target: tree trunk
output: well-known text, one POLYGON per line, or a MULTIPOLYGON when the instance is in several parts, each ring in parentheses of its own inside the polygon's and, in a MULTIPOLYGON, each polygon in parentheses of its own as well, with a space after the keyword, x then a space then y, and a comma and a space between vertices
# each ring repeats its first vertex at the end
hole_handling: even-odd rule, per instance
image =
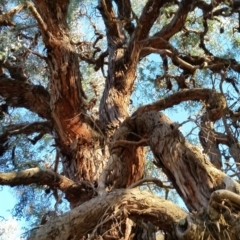
MULTIPOLYGON (((139 217, 144 218, 146 222, 150 221, 156 226, 164 226, 163 230, 173 229, 172 222, 176 222, 180 219, 186 217, 186 212, 181 209, 171 202, 152 195, 152 194, 135 189, 120 190, 116 190, 110 193, 93 199, 75 208, 71 211, 53 220, 42 226, 35 236, 29 239, 47 240, 54 239, 79 239, 91 230, 88 236, 89 239, 97 239, 98 234, 102 234, 103 239, 133 239, 132 230, 136 227, 135 222, 141 222, 139 217), (115 223, 115 228, 109 229, 109 223, 115 223), (127 218, 128 220, 128 225, 125 225, 123 220, 127 218)), ((139 239, 153 239, 143 235, 139 239)))
POLYGON ((35 0, 36 7, 40 15, 35 16, 41 29, 44 43, 47 49, 47 62, 50 73, 50 85, 51 97, 50 101, 51 117, 53 121, 55 133, 55 140, 60 150, 60 154, 63 165, 63 171, 64 175, 76 182, 85 181, 86 185, 82 190, 80 199, 73 196, 66 196, 70 202, 72 207, 91 198, 94 193, 99 174, 102 170, 105 160, 104 151, 102 143, 104 137, 97 122, 86 114, 87 110, 86 97, 81 86, 82 77, 79 68, 79 58, 75 47, 72 43, 66 20, 68 5, 68 1, 58 1, 52 2, 35 0))

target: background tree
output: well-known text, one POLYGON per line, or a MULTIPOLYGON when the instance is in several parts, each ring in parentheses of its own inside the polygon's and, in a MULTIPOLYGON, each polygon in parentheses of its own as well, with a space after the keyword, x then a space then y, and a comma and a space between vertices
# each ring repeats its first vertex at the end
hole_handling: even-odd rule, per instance
POLYGON ((239 7, 232 1, 172 1, 150 0, 139 2, 127 0, 72 1, 62 0, 50 1, 42 0, 8 2, 3 2, 0 13, 1 39, 0 60, 1 132, 0 139, 1 166, 0 185, 18 186, 21 198, 14 213, 25 215, 22 205, 27 206, 29 216, 41 217, 41 221, 29 234, 29 239, 155 239, 156 232, 160 230, 166 239, 238 239, 240 231, 239 216, 240 203, 239 188, 239 101, 238 77, 240 66, 238 62, 239 40, 239 7), (190 118, 185 122, 174 123, 161 111, 171 108, 176 105, 186 109, 190 118), (166 175, 167 182, 146 175, 146 149, 152 152, 154 165, 166 175), (165 199, 156 196, 152 193, 138 190, 138 186, 150 182, 166 190, 165 199), (168 199, 168 191, 173 188, 180 195, 188 210, 183 210, 168 199), (51 204, 52 200, 38 201, 41 194, 54 196, 55 205, 44 211, 45 205, 51 204), (70 204, 71 210, 63 214, 60 206, 64 196, 70 204), (180 127, 190 121, 192 129, 184 136, 180 131, 180 127), (141 94, 142 102, 137 99, 137 94, 141 94))

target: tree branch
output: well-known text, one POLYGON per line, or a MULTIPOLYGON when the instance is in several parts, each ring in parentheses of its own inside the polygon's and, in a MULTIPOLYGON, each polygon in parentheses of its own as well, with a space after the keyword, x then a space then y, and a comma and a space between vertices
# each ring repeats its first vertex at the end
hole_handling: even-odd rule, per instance
POLYGON ((120 189, 112 192, 106 195, 92 199, 69 212, 53 220, 48 222, 40 228, 37 234, 29 239, 47 240, 46 239, 56 238, 56 233, 58 233, 57 238, 60 239, 79 239, 86 234, 91 232, 93 228, 103 221, 103 216, 109 217, 110 216, 124 216, 124 211, 130 219, 133 217, 142 218, 151 222, 160 229, 169 231, 174 228, 174 224, 180 219, 186 217, 187 213, 171 202, 155 196, 153 194, 135 189, 130 189, 124 190, 120 189), (65 231, 61 231, 64 227, 65 231))
POLYGON ((175 65, 183 69, 185 69, 191 72, 193 72, 198 68, 201 66, 194 66, 185 61, 177 55, 175 49, 173 51, 166 49, 156 49, 148 47, 147 48, 143 48, 142 51, 145 53, 143 54, 157 53, 161 55, 162 56, 169 56, 173 61, 175 65))
POLYGON ((142 13, 137 22, 137 26, 134 33, 134 40, 132 41, 140 41, 146 38, 148 35, 152 26, 156 20, 159 16, 159 10, 166 2, 167 1, 155 0, 148 0, 142 11, 142 13))
POLYGON ((14 22, 11 21, 13 20, 11 20, 15 14, 16 14, 22 10, 22 9, 26 8, 26 4, 20 4, 20 5, 12 9, 7 12, 0 15, 0 26, 15 26, 14 22))
POLYGON ((52 35, 56 30, 62 28, 62 30, 66 30, 66 25, 64 24, 59 24, 61 18, 62 19, 66 19, 69 2, 69 0, 64 0, 51 2, 45 1, 34 0, 35 6, 29 2, 28 3, 28 7, 34 17, 37 21, 40 28, 44 34, 42 35, 45 35, 56 43, 56 40, 54 34, 52 35), (46 12, 46 9, 49 9, 49 12, 46 12))
POLYGON ((45 89, 45 88, 39 85, 34 85, 27 83, 15 80, 13 80, 9 78, 5 75, 1 75, 0 78, 0 95, 6 99, 6 103, 11 106, 14 107, 23 107, 28 109, 38 114, 39 116, 44 118, 49 119, 51 118, 50 109, 50 98, 49 94, 45 89))
POLYGON ((71 186, 76 185, 73 181, 49 169, 31 168, 32 169, 23 170, 18 172, 0 173, 0 185, 7 185, 12 187, 15 186, 23 185, 27 185, 35 183, 39 185, 45 185, 57 187, 59 189, 64 192, 66 192, 68 188, 73 187, 71 186))
POLYGON ((25 8, 29 8, 29 9, 35 18, 38 22, 38 23, 41 28, 42 29, 46 31, 47 30, 47 26, 46 24, 41 17, 34 6, 31 2, 26 2, 8 11, 8 12, 1 15, 0 16, 0 25, 7 26, 15 26, 15 25, 11 20, 12 17, 23 9, 25 8))
POLYGON ((200 129, 199 135, 199 139, 204 150, 203 152, 207 154, 209 156, 211 163, 213 163, 216 167, 216 168, 220 169, 222 168, 222 164, 221 153, 218 146, 217 141, 217 140, 214 129, 214 122, 210 121, 207 113, 204 113, 201 118, 200 129))
POLYGON ((211 195, 210 202, 210 206, 213 202, 217 202, 221 204, 224 201, 228 200, 234 204, 238 205, 239 209, 240 207, 240 196, 238 192, 238 194, 230 191, 228 190, 218 190, 214 192, 211 195))
POLYGON ((188 100, 197 101, 201 100, 206 102, 207 108, 211 113, 210 119, 211 118, 213 119, 211 120, 216 120, 220 118, 226 109, 226 105, 227 106, 225 97, 222 94, 210 89, 201 89, 196 88, 194 89, 183 89, 182 91, 175 93, 168 97, 162 99, 156 102, 143 106, 139 107, 133 114, 133 117, 148 111, 160 111, 168 108, 178 104, 184 101, 190 101, 188 100), (217 106, 214 104, 217 103, 217 106))
MULTIPOLYGON (((153 35, 153 36, 146 39, 140 39, 144 41, 144 46, 147 47, 151 47, 157 49, 163 49, 165 44, 164 44, 163 40, 168 40, 175 34, 180 31, 183 27, 188 14, 191 9, 192 3, 194 1, 182 1, 179 6, 178 10, 173 18, 170 23, 166 25, 158 32, 153 35)), ((142 52, 142 55, 144 55, 144 52, 142 52)))
POLYGON ((215 73, 219 73, 221 71, 230 67, 234 71, 240 73, 240 64, 234 59, 227 59, 216 57, 212 55, 198 56, 184 55, 180 54, 176 48, 175 48, 168 42, 162 38, 151 37, 153 38, 148 38, 140 42, 143 46, 141 50, 140 57, 142 58, 152 53, 158 53, 162 56, 167 56, 171 58, 174 65, 180 68, 189 73, 193 73, 197 69, 208 69, 215 73), (151 47, 155 45, 159 45, 159 48, 151 47))
POLYGON ((50 169, 43 169, 36 167, 38 168, 34 168, 23 170, 18 172, 0 173, 0 185, 5 185, 13 187, 13 186, 26 185, 34 184, 43 185, 47 185, 54 188, 58 188, 58 189, 66 194, 66 199, 71 200, 71 203, 78 202, 82 193, 88 191, 93 195, 93 191, 92 186, 87 183, 83 181, 77 184, 73 181, 66 177, 62 175, 57 173, 50 169))
POLYGON ((129 189, 137 187, 143 184, 144 183, 148 182, 156 184, 158 187, 168 189, 173 189, 173 187, 172 186, 166 185, 160 180, 156 178, 146 178, 142 179, 130 185, 128 188, 129 189))
POLYGON ((39 140, 41 139, 44 134, 49 133, 52 131, 51 123, 47 121, 45 122, 35 122, 30 124, 28 123, 24 123, 6 126, 4 129, 4 131, 1 135, 0 133, 0 156, 2 156, 8 149, 8 140, 10 136, 21 134, 25 134, 27 135, 37 132, 41 133, 39 135, 35 136, 33 140, 31 139, 27 139, 33 144, 34 144, 39 140))
POLYGON ((39 132, 42 134, 51 133, 52 128, 51 126, 51 122, 47 121, 43 122, 39 122, 30 123, 24 123, 12 125, 7 125, 9 126, 4 127, 4 131, 0 136, 0 142, 6 142, 8 138, 8 137, 20 134, 24 134, 29 135, 34 133, 39 132))
POLYGON ((28 48, 27 50, 26 48, 27 52, 33 53, 32 54, 37 56, 42 59, 46 61, 47 59, 45 56, 39 53, 28 48))
POLYGON ((34 17, 37 21, 40 28, 41 29, 45 31, 47 31, 48 28, 46 23, 44 21, 40 15, 37 10, 32 3, 28 2, 27 1, 27 6, 31 12, 34 17))
MULTIPOLYGON (((198 210, 202 207, 206 206, 213 189, 221 189, 225 188, 225 181, 226 175, 221 171, 215 168, 209 161, 207 157, 203 154, 201 150, 187 142, 179 131, 178 126, 169 119, 162 113, 153 112, 147 112, 136 115, 125 120, 113 136, 113 140, 117 141, 127 139, 131 136, 132 140, 137 142, 142 137, 149 139, 148 143, 155 157, 154 163, 157 167, 162 168, 164 172, 168 177, 177 191, 183 199, 187 207, 191 210, 198 210), (200 191, 199 189, 198 181, 199 183, 203 177, 205 180, 201 185, 200 191), (193 194, 195 198, 189 198, 189 194, 193 194), (217 181, 213 181, 217 177, 217 181)), ((119 188, 118 178, 122 184, 127 180, 132 173, 128 169, 128 165, 134 165, 136 161, 132 152, 132 158, 122 157, 128 151, 128 146, 127 142, 125 146, 121 145, 111 149, 111 155, 109 160, 99 179, 99 189, 101 194, 110 184, 111 188, 119 188)), ((137 148, 133 149, 131 150, 137 152, 137 148)), ((135 165, 135 168, 138 169, 139 165, 135 165)))
POLYGON ((128 33, 131 36, 135 28, 134 24, 132 23, 131 14, 133 10, 132 11, 131 1, 129 0, 115 0, 115 1, 118 6, 118 14, 119 18, 123 23, 123 25, 125 29, 128 33))
POLYGON ((112 1, 108 0, 100 0, 98 4, 98 9, 100 12, 103 18, 106 28, 108 29, 107 34, 108 41, 109 41, 113 44, 120 44, 119 40, 123 40, 123 34, 120 25, 122 25, 122 21, 118 19, 117 18, 114 12, 114 10, 112 5, 112 1))

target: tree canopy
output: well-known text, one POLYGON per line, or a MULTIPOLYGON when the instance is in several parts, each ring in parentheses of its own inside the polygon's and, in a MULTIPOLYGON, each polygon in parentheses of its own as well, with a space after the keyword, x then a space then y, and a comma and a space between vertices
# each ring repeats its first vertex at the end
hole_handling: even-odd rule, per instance
POLYGON ((27 239, 154 239, 158 238, 169 239, 239 239, 240 229, 240 145, 239 138, 240 119, 239 86, 240 61, 239 57, 240 33, 240 1, 176 0, 172 1, 152 0, 100 0, 96 1, 58 0, 7 1, 1 0, 0 9, 0 185, 14 187, 18 202, 12 212, 13 216, 25 217, 34 224, 27 233, 27 239), (181 208, 176 202, 176 194, 184 202, 186 209, 181 208), (178 114, 177 121, 172 121, 173 112, 178 114))

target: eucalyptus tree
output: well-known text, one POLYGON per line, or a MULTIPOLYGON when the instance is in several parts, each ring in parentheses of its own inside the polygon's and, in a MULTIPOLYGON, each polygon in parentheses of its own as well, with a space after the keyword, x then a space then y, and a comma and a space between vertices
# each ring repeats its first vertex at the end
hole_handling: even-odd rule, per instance
POLYGON ((240 71, 238 55, 240 38, 239 11, 238 1, 176 1, 147 0, 141 2, 126 0, 73 1, 61 0, 52 1, 42 0, 9 2, 1 7, 0 23, 1 29, 0 70, 1 121, 0 151, 2 158, 0 178, 0 185, 38 187, 47 193, 52 192, 55 198, 55 210, 62 201, 61 196, 69 202, 71 210, 61 215, 54 211, 47 211, 42 217, 41 222, 30 234, 29 239, 155 239, 157 230, 161 232, 165 239, 238 239, 240 231, 239 216, 240 205, 239 170, 240 159, 239 130, 240 107, 239 102, 238 75, 240 71), (152 193, 140 190, 140 186, 150 182, 167 191, 174 188, 186 205, 186 211, 170 201, 156 196, 152 193), (189 115, 188 120, 193 128, 185 136, 179 129, 187 122, 173 122, 163 111, 174 107, 180 110, 184 107, 189 115), (147 147, 152 152, 154 165, 166 175, 167 183, 157 178, 150 178, 144 174, 147 147), (22 148, 38 142, 47 137, 51 139, 43 144, 40 155, 35 152, 21 157, 21 163, 13 162, 22 141, 22 148), (142 97, 141 107, 136 97, 137 93, 142 97), (47 158, 46 151, 53 151, 52 157, 47 158), (147 87, 141 92, 140 84, 147 87), (15 117, 16 110, 20 118, 15 117), (194 136, 197 132, 199 140, 194 136), (27 117, 31 112, 34 116, 27 117))

